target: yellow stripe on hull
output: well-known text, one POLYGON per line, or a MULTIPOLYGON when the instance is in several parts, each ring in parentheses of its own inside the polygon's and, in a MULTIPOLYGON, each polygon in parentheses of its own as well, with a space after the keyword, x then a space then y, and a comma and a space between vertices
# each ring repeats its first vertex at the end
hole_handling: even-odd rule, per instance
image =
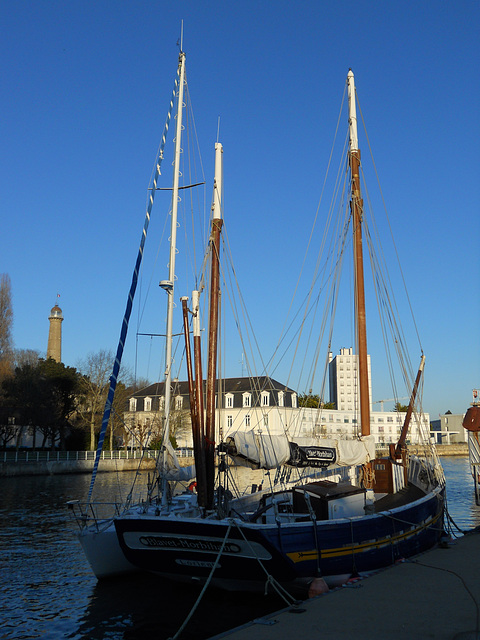
MULTIPOLYGON (((434 524, 440 517, 442 513, 438 513, 434 518, 430 518, 421 525, 414 529, 394 536, 390 536, 379 540, 374 540, 361 544, 355 544, 338 548, 322 549, 320 552, 320 558, 332 558, 361 553, 397 543, 410 538, 416 535, 420 532, 434 524)), ((301 562, 314 560, 318 558, 318 553, 316 549, 302 552, 292 552, 286 554, 292 562, 296 563, 301 562)))

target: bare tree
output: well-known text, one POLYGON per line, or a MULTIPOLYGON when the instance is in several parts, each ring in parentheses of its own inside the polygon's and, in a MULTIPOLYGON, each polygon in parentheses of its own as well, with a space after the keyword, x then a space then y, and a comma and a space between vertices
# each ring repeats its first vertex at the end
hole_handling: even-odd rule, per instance
POLYGON ((114 356, 111 351, 103 350, 98 351, 100 352, 88 354, 84 360, 78 363, 77 368, 82 375, 80 386, 83 396, 79 412, 85 423, 90 428, 90 449, 95 450, 95 432, 101 421, 101 415, 107 396, 110 382, 109 377, 111 373, 114 356))
POLYGON ((29 365, 35 367, 38 363, 41 357, 41 354, 39 350, 29 349, 18 349, 14 351, 14 364, 15 368, 20 367, 20 368, 25 365, 29 365))
POLYGON ((11 284, 9 274, 1 274, 0 277, 0 383, 13 374, 13 353, 12 336, 13 314, 11 296, 11 284))

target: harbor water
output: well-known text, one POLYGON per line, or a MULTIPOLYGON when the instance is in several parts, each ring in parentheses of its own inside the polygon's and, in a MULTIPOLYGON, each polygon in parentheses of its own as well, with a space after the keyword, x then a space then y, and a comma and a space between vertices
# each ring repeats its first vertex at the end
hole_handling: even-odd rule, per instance
MULTIPOLYGON (((0 620, 0 639, 11 640, 42 638, 49 640, 139 640, 143 638, 167 639, 175 635, 199 596, 201 587, 197 585, 179 585, 163 581, 148 575, 139 575, 98 582, 90 571, 76 536, 77 526, 66 506, 68 500, 86 498, 90 479, 87 475, 46 476, 1 478, 0 527, 0 561, 2 569, 0 620)), ((277 595, 235 594, 209 589, 180 637, 186 640, 201 640, 273 611, 283 608, 286 604, 277 595)), ((467 457, 446 457, 441 459, 447 478, 447 497, 453 532, 457 534, 480 525, 480 508, 475 505, 473 484, 467 457)), ((114 500, 129 489, 131 474, 108 473, 97 476, 96 490, 114 500)))

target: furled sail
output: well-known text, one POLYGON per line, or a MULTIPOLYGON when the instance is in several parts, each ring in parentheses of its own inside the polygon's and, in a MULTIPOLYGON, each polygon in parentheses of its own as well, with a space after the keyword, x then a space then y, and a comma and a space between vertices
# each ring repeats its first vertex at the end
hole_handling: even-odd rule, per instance
POLYGON ((256 469, 272 469, 282 464, 297 467, 327 467, 337 465, 354 465, 363 464, 375 458, 375 442, 373 436, 365 436, 350 440, 338 439, 298 438, 294 441, 290 441, 285 435, 275 435, 259 433, 252 431, 238 431, 227 438, 222 448, 238 465, 250 467, 256 469))
POLYGON ((166 456, 159 456, 158 462, 157 464, 159 472, 167 481, 180 481, 185 482, 194 478, 196 474, 195 465, 191 465, 183 467, 180 465, 176 453, 169 441, 165 446, 166 450, 166 456))

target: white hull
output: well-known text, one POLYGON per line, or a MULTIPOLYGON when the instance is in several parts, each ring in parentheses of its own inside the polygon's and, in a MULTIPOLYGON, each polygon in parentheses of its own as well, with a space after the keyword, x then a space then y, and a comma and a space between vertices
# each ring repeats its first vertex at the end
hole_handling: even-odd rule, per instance
POLYGON ((78 537, 87 559, 95 576, 99 579, 133 572, 139 569, 127 561, 120 547, 114 525, 112 523, 105 529, 100 531, 96 530, 85 529, 81 531, 78 537))

